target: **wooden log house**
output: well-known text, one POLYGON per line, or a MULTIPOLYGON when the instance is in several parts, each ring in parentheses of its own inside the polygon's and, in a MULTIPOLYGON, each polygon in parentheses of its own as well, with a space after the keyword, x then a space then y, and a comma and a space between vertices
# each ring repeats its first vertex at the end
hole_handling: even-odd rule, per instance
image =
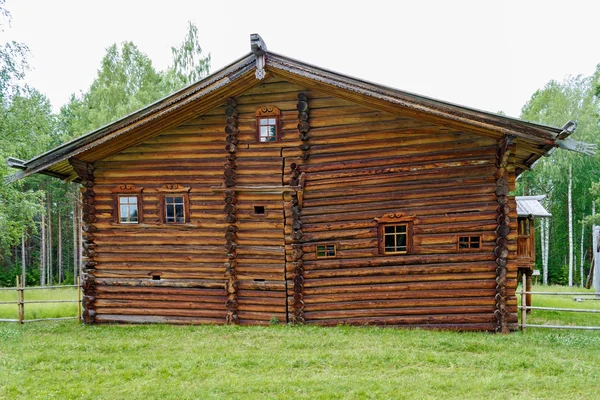
POLYGON ((271 323, 376 325, 505 332, 517 329, 517 219, 515 198, 509 194, 517 176, 555 147, 574 147, 567 137, 575 130, 572 122, 561 128, 549 127, 455 105, 352 78, 270 52, 259 35, 251 35, 251 52, 223 69, 143 109, 26 162, 13 159, 8 164, 21 170, 11 177, 12 181, 38 172, 81 183, 84 227, 84 317, 86 323, 265 324, 271 323))

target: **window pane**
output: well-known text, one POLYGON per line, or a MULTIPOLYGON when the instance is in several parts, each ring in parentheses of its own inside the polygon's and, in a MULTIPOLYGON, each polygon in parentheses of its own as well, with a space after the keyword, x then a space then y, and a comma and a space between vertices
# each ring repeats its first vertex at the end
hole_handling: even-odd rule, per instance
POLYGON ((400 235, 396 235, 396 244, 398 248, 402 248, 402 249, 398 251, 402 251, 406 250, 406 235, 404 234, 398 234, 400 235))
POLYGON ((183 204, 179 204, 179 203, 175 205, 176 217, 176 222, 180 223, 183 222, 184 222, 184 209, 183 204))
POLYGON ((120 196, 119 199, 119 204, 126 204, 128 202, 128 198, 126 197, 120 196))
POLYGON ((388 252, 394 252, 395 250, 395 236, 393 235, 385 235, 385 251, 388 252))
POLYGON ((394 233, 395 231, 395 226, 385 226, 385 232, 386 234, 390 233, 394 233))
POLYGON ((120 208, 120 222, 128 222, 129 211, 129 207, 126 205, 121 205, 120 208))

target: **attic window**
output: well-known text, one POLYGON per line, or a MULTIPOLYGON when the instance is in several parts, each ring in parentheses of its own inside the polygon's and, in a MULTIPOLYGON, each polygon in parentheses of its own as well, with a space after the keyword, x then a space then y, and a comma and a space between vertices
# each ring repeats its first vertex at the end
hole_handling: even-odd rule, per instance
POLYGON ((280 110, 274 106, 263 106, 257 110, 255 114, 257 118, 257 140, 261 143, 278 142, 280 139, 280 110))
POLYGON ((265 207, 263 206, 254 206, 254 214, 257 215, 264 215, 265 213, 265 207))

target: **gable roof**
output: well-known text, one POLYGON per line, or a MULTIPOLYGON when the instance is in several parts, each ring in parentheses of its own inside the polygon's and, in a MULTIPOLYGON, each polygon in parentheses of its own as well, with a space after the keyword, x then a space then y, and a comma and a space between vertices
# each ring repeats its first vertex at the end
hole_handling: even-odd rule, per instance
POLYGON ((36 173, 41 173, 69 180, 79 180, 68 160, 72 158, 91 163, 116 153, 150 138, 193 117, 224 103, 227 98, 236 96, 261 83, 257 71, 262 71, 263 76, 275 75, 300 86, 374 108, 462 130, 476 134, 500 139, 505 135, 515 135, 517 144, 516 160, 518 173, 530 167, 539 158, 558 145, 557 140, 562 140, 572 133, 572 129, 553 127, 529 122, 438 100, 358 79, 299 61, 268 51, 258 35, 253 35, 253 44, 257 36, 264 47, 252 47, 253 51, 209 76, 135 112, 42 154, 27 161, 8 158, 7 165, 21 170, 6 179, 11 182, 36 173))

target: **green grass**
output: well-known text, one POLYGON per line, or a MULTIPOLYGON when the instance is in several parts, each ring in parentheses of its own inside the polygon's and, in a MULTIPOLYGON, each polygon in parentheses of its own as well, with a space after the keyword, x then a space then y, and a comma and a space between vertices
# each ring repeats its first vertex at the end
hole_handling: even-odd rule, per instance
MULTIPOLYGON (((77 303, 49 303, 43 304, 35 303, 33 304, 25 304, 25 319, 69 317, 77 316, 78 308, 77 303)), ((25 301, 44 300, 77 300, 77 290, 74 288, 60 288, 62 289, 45 290, 47 289, 37 290, 25 290, 25 301)), ((0 304, 0 319, 17 319, 18 315, 17 304, 0 304)), ((0 290, 0 302, 7 301, 17 301, 17 295, 16 290, 0 290)))
MULTIPOLYGON (((0 323, 0 399, 204 399, 208 398, 261 399, 283 398, 334 399, 404 398, 409 399, 511 399, 515 398, 590 399, 599 398, 595 385, 600 365, 600 336, 599 332, 531 329, 525 334, 497 335, 482 333, 437 332, 417 330, 342 326, 333 328, 277 326, 267 327, 124 325, 82 326, 75 321, 30 323, 24 325, 0 323)), ((547 305, 546 300, 566 302, 570 308, 575 306, 571 297, 536 296, 534 305, 547 305)), ((533 311, 531 318, 543 318, 542 311, 533 311)), ((595 306, 595 302, 587 301, 576 305, 595 306)), ((560 313, 560 324, 568 323, 560 313)), ((547 290, 558 291, 554 286, 547 290)))

